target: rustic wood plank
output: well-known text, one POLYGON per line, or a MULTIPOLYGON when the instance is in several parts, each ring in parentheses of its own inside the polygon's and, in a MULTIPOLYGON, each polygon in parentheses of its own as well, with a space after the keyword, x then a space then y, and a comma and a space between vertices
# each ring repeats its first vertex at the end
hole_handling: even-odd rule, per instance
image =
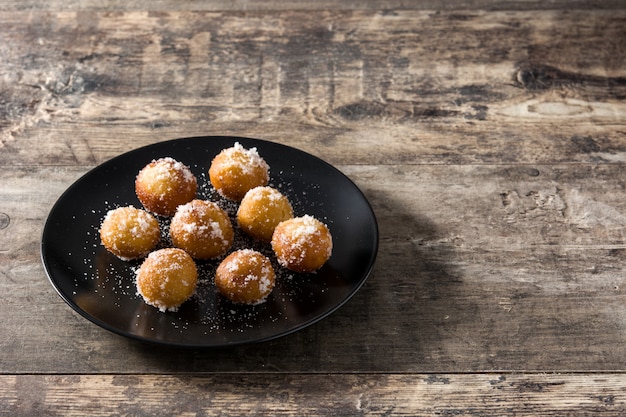
POLYGON ((337 164, 433 164, 625 162, 624 134, 626 78, 622 40, 626 37, 626 11, 530 11, 517 13, 469 11, 436 13, 429 11, 401 10, 391 13, 364 11, 250 13, 208 12, 8 12, 0 14, 1 68, 0 144, 9 158, 0 158, 0 164, 96 164, 132 147, 181 136, 230 133, 281 141, 321 155, 331 152, 330 162, 337 164))
POLYGON ((4 0, 0 5, 0 11, 17 10, 51 10, 55 11, 83 9, 92 10, 152 10, 161 11, 182 10, 195 11, 199 10, 208 11, 250 11, 305 10, 374 10, 378 9, 389 10, 399 9, 422 10, 474 10, 478 9, 493 10, 537 10, 564 9, 568 10, 577 9, 622 9, 624 4, 617 0, 575 0, 567 1, 561 0, 548 2, 533 0, 510 1, 504 0, 423 0, 416 1, 396 0, 343 0, 339 1, 321 0, 314 2, 300 0, 278 1, 249 0, 215 1, 190 0, 183 2, 172 0, 156 0, 147 4, 139 0, 109 0, 105 2, 98 2, 94 0, 54 0, 50 1, 32 0, 4 0))
MULTIPOLYGON (((611 287, 611 278, 601 291, 573 294, 563 291, 552 296, 533 289, 533 285, 518 282, 512 279, 497 281, 495 276, 489 276, 493 284, 480 286, 473 292, 466 290, 472 283, 446 278, 442 266, 429 258, 422 269, 410 267, 409 271, 416 270, 414 277, 391 278, 376 271, 371 280, 357 296, 332 316, 300 332, 271 342, 222 350, 177 350, 139 344, 108 333, 75 314, 48 288, 31 289, 30 304, 14 300, 1 308, 4 317, 1 368, 4 373, 66 373, 101 373, 104 369, 121 373, 154 372, 370 372, 411 372, 540 371, 570 371, 623 370, 624 320, 623 294, 611 287), (511 288, 499 289, 508 284, 511 288)), ((603 255, 595 251, 587 251, 590 258, 603 255)), ((500 267, 500 272, 511 274, 510 268, 500 267)), ((569 258, 561 261, 571 267, 573 261, 569 258)), ((485 262, 483 267, 498 267, 485 262)), ((477 263, 484 259, 474 256, 477 263)))
POLYGON ((98 372, 103 369, 118 372, 148 372, 155 369, 180 372, 203 371, 360 372, 396 372, 625 370, 626 310, 624 306, 626 230, 625 170, 618 164, 542 166, 338 166, 365 191, 378 217, 382 243, 374 272, 360 293, 336 314, 303 332, 266 344, 221 351, 169 351, 164 364, 163 349, 136 344, 105 332, 73 313, 52 290, 40 265, 38 246, 44 219, 53 202, 70 183, 85 171, 80 167, 5 168, 0 173, 0 208, 11 220, 0 232, 0 293, 12 295, 0 303, 4 337, 1 341, 0 372, 98 372), (41 179, 46 177, 46 188, 41 189, 41 179))
MULTIPOLYGON (((596 165, 472 166, 337 166, 361 187, 372 204, 380 222, 381 238, 385 244, 453 244, 465 250, 487 249, 504 251, 548 247, 565 250, 590 247, 619 250, 626 241, 626 201, 624 197, 626 186, 623 167, 618 164, 600 164, 596 165)), ((7 167, 0 172, 2 203, 0 209, 7 217, 0 245, 2 252, 14 256, 38 256, 32 249, 40 238, 39 233, 49 210, 65 189, 86 171, 81 167, 7 167), (40 188, 43 177, 48 185, 45 189, 40 188)))
POLYGON ((143 416, 160 414, 177 415, 257 415, 261 416, 290 415, 348 416, 367 415, 379 416, 398 415, 450 415, 465 416, 488 415, 511 416, 586 416, 590 415, 621 416, 626 412, 626 379, 624 374, 609 373, 605 374, 466 374, 354 375, 275 375, 269 378, 265 375, 165 376, 159 375, 62 375, 56 376, 36 375, 0 376, 0 414, 15 417, 38 415, 90 416, 127 415, 143 416))
POLYGON ((444 124, 436 124, 429 127, 389 126, 366 122, 353 124, 351 129, 311 127, 305 124, 290 124, 285 120, 281 122, 233 122, 180 124, 156 129, 127 126, 100 124, 96 125, 79 123, 38 127, 36 135, 29 134, 19 138, 19 142, 6 142, 4 152, 12 155, 10 159, 0 159, 0 165, 75 165, 91 167, 133 149, 160 141, 192 136, 229 135, 250 137, 282 143, 321 157, 333 165, 372 164, 395 165, 468 165, 508 163, 518 165, 586 163, 593 164, 626 163, 626 153, 621 124, 614 124, 597 127, 591 126, 554 128, 549 125, 538 127, 529 126, 520 131, 518 127, 500 124, 497 130, 487 130, 483 127, 461 127, 444 124))

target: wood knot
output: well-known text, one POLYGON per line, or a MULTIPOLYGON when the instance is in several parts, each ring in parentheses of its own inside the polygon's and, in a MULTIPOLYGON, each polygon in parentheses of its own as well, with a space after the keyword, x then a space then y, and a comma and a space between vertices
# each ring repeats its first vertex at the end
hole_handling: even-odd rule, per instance
MULTIPOLYGON (((400 121, 419 119, 419 120, 455 116, 459 113, 457 110, 451 110, 432 107, 422 107, 417 103, 410 101, 397 101, 389 100, 385 102, 369 101, 362 101, 351 103, 336 108, 332 111, 345 120, 354 121, 358 121, 369 118, 384 118, 389 120, 400 121)), ((466 114, 466 118, 471 118, 483 120, 486 116, 487 110, 486 106, 476 105, 472 107, 475 112, 470 114, 466 114)))
POLYGON ((0 212, 0 230, 4 229, 8 227, 10 223, 10 218, 8 214, 0 212))
POLYGON ((546 90, 559 85, 568 77, 565 77, 563 72, 554 67, 543 65, 538 65, 534 66, 524 66, 518 69, 515 75, 516 82, 523 88, 530 90, 546 90))
POLYGON ((357 121, 369 117, 378 117, 384 114, 386 106, 383 103, 363 101, 349 104, 337 108, 334 112, 343 118, 348 120, 357 121))
POLYGON ((626 98, 626 77, 611 77, 601 76, 565 71, 551 66, 538 64, 522 64, 517 70, 513 78, 515 83, 521 87, 528 90, 545 90, 564 87, 568 89, 575 90, 594 97, 603 98, 611 98, 622 99, 626 98))

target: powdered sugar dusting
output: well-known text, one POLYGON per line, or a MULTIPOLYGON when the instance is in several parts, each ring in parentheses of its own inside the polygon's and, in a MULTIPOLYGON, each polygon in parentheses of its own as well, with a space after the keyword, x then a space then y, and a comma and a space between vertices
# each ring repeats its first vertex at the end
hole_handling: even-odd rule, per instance
POLYGON ((251 166, 252 167, 260 167, 269 172, 269 166, 263 158, 259 154, 256 147, 254 147, 247 149, 242 146, 239 142, 235 142, 233 147, 225 150, 226 155, 232 160, 236 160, 243 157, 243 162, 242 160, 241 166, 249 170, 251 166))
POLYGON ((159 159, 153 160, 154 166, 156 173, 156 177, 159 179, 168 179, 174 176, 182 174, 185 181, 191 182, 197 180, 193 174, 188 166, 178 161, 171 157, 165 157, 159 159))
MULTIPOLYGON (((236 216, 238 203, 221 196, 210 184, 206 175, 206 167, 200 166, 196 170, 203 173, 198 175, 198 198, 212 201, 227 212, 235 229, 234 240, 231 251, 238 249, 256 251, 269 258, 276 276, 275 285, 264 275, 269 272, 265 269, 257 278, 260 292, 264 292, 276 285, 273 291, 254 306, 245 306, 233 305, 226 301, 217 293, 213 280, 213 276, 219 263, 226 255, 219 258, 203 261, 196 261, 198 268, 198 281, 196 290, 191 303, 187 303, 180 308, 195 310, 198 321, 206 326, 207 335, 214 332, 221 333, 227 330, 244 332, 246 329, 263 325, 260 320, 278 321, 289 320, 291 305, 296 304, 302 299, 315 299, 318 295, 312 292, 311 288, 318 288, 321 292, 325 291, 324 286, 301 285, 312 281, 316 277, 291 272, 280 265, 268 243, 256 241, 236 227, 236 216), (263 304, 270 297, 275 298, 278 303, 271 303, 272 308, 281 307, 268 316, 267 307, 263 304)), ((135 294, 127 290, 133 282, 121 277, 131 271, 134 277, 137 266, 137 262, 126 265, 120 264, 114 268, 100 269, 94 275, 94 279, 100 281, 103 276, 111 277, 110 281, 99 283, 100 293, 113 290, 118 297, 131 297, 135 294), (111 274, 117 276, 117 283, 111 287, 112 278, 111 274)), ((295 210, 306 211, 309 204, 309 196, 305 193, 294 194, 290 183, 282 180, 279 172, 275 178, 269 177, 275 181, 273 185, 283 193, 276 191, 269 196, 270 200, 277 199, 284 195, 288 197, 295 210)), ((269 171, 269 167, 258 151, 256 147, 246 149, 238 142, 234 142, 233 151, 244 152, 251 163, 263 167, 269 171)), ((191 233, 200 229, 204 232, 216 237, 222 239, 221 229, 212 223, 202 225, 196 222, 190 222, 182 227, 185 231, 191 233)), ((171 218, 158 218, 162 232, 161 248, 171 245, 167 231, 170 226, 171 218)), ((165 157, 156 160, 166 161, 185 173, 186 178, 195 178, 187 166, 169 157, 165 157)), ((172 315, 172 323, 182 334, 188 324, 172 315)), ((141 326, 141 319, 151 313, 142 310, 137 313, 136 326, 141 326)), ((311 230, 309 226, 302 226, 301 235, 306 236, 311 230)), ((158 311, 173 311, 178 309, 168 309, 164 306, 157 306, 158 311)), ((137 231, 144 229, 146 224, 141 223, 136 225, 137 231)), ((166 175, 167 170, 159 171, 157 175, 166 175)), ((182 205, 177 210, 192 210, 182 205)), ((108 263, 115 262, 104 256, 108 263)), ((309 187, 315 191, 315 184, 309 187)), ((147 328, 147 332, 156 330, 147 328)), ((293 167, 295 173, 298 167, 293 167)))

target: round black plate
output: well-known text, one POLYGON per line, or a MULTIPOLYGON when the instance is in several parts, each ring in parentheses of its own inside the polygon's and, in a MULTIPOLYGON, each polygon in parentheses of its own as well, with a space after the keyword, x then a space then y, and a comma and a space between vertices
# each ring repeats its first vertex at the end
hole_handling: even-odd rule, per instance
MULTIPOLYGON (((378 231, 375 216, 367 200, 354 183, 334 167, 316 157, 291 147, 261 140, 236 137, 193 137, 162 142, 137 149, 113 158, 90 171, 68 188, 52 208, 44 228, 41 247, 43 263, 51 283, 63 299, 82 316, 105 329, 130 338, 167 345, 186 347, 218 347, 268 340, 294 332, 316 322, 332 313, 354 295, 367 278, 375 261, 378 245, 378 231), (146 304, 136 293, 134 278, 141 261, 124 262, 107 252, 100 243, 98 229, 106 212, 116 207, 130 205, 141 207, 134 190, 134 179, 141 168, 154 159, 169 156, 188 165, 197 177, 199 185, 198 197, 215 201, 229 212, 235 226, 236 204, 221 198, 210 185, 207 172, 213 157, 223 149, 232 146, 237 141, 247 148, 255 147, 270 166, 270 185, 282 191, 291 200, 296 216, 310 214, 325 222, 331 231, 334 246, 331 258, 322 269, 313 274, 295 274, 277 265, 269 246, 251 240, 235 227, 237 236, 233 248, 252 247, 266 254, 273 261, 277 276, 277 285, 264 304, 253 306, 236 305, 227 301, 217 293, 213 283, 213 273, 220 260, 197 262, 200 274, 197 294, 181 306, 177 312, 164 313, 146 304)), ((163 245, 167 246, 167 219, 160 219, 164 233, 163 245)))

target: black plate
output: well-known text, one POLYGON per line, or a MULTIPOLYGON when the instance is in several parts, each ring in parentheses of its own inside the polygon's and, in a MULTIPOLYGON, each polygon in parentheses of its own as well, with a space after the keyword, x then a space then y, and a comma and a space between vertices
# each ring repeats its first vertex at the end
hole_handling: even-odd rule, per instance
MULTIPOLYGON (((111 159, 90 171, 68 188, 52 208, 44 228, 41 247, 43 263, 51 283, 63 299, 82 316, 105 329, 130 338, 172 346, 197 347, 218 347, 268 340, 294 332, 316 322, 332 313, 353 296, 366 280, 374 263, 378 246, 378 231, 375 216, 367 200, 353 182, 335 168, 318 158, 294 148, 261 140, 236 137, 196 137, 167 141, 140 148, 111 159), (141 168, 154 159, 169 156, 188 165, 197 177, 199 185, 198 197, 215 201, 228 211, 234 220, 237 205, 220 197, 210 185, 207 172, 213 157, 223 149, 231 146, 237 141, 247 148, 255 147, 270 166, 270 184, 283 192, 293 204, 295 215, 310 214, 325 222, 331 231, 334 245, 331 259, 315 274, 298 274, 289 272, 276 263, 269 246, 252 241, 236 228, 235 248, 252 247, 268 255, 273 261, 277 276, 277 285, 265 303, 255 306, 243 306, 229 303, 215 291, 212 275, 219 260, 198 262, 200 274, 197 294, 181 306, 177 312, 164 313, 146 304, 136 293, 135 271, 142 261, 123 262, 107 252, 100 243, 98 229, 106 212, 116 207, 130 205, 141 207, 134 190, 134 179, 141 168)), ((167 220, 160 219, 165 235, 163 245, 167 246, 167 220)))

